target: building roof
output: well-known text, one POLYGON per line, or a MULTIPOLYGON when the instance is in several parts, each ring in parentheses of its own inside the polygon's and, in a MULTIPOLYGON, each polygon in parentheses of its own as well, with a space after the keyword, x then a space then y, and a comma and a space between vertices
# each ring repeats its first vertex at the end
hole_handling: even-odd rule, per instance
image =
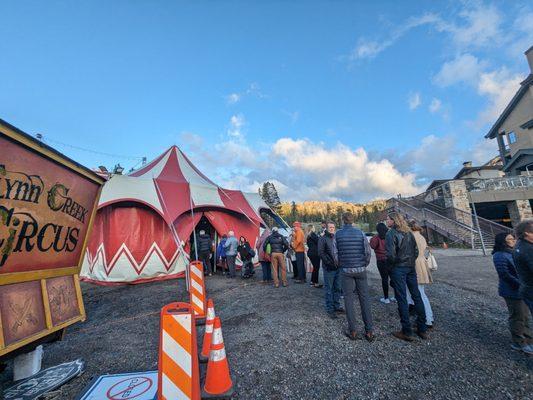
POLYGON ((519 89, 492 127, 489 131, 485 136, 485 138, 495 139, 501 126, 514 109, 519 102, 527 91, 529 86, 533 84, 533 74, 529 74, 529 76, 522 82, 519 89))
POLYGON ((432 189, 445 183, 450 181, 452 179, 439 179, 441 180, 436 180, 432 181, 428 187, 427 186, 426 192, 432 189))
POLYGON ((503 170, 505 172, 512 170, 513 165, 522 158, 528 156, 533 156, 533 149, 520 149, 509 161, 504 167, 503 170))
POLYGON ((469 173, 470 173, 483 170, 500 170, 502 166, 492 165, 482 165, 484 166, 468 167, 464 167, 455 175, 453 179, 460 179, 465 175, 469 173))

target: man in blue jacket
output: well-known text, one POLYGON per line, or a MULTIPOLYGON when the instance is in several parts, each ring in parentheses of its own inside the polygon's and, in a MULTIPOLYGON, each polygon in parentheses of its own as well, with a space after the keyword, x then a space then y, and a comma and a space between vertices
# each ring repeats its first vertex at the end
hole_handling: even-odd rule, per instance
POLYGON ((363 320, 365 327, 365 339, 370 342, 374 340, 370 302, 367 279, 366 269, 370 262, 371 254, 370 246, 363 232, 359 229, 353 226, 354 220, 354 216, 350 211, 343 214, 344 227, 336 232, 336 242, 343 290, 345 303, 345 307, 348 321, 348 330, 344 332, 346 336, 353 340, 357 339, 355 308, 355 291, 358 296, 363 320))

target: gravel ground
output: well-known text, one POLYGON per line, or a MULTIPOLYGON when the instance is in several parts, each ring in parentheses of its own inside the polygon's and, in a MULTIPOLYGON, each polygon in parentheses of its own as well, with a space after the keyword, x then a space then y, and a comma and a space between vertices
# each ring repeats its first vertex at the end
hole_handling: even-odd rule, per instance
MULTIPOLYGON (((277 289, 259 283, 261 272, 259 267, 254 280, 229 280, 219 275, 208 279, 207 290, 215 302, 216 313, 221 317, 226 349, 235 383, 235 399, 524 399, 533 398, 533 357, 510 351, 504 302, 497 295, 496 285, 497 279, 490 257, 484 257, 472 252, 451 249, 435 251, 440 270, 435 274, 435 283, 426 289, 436 317, 435 328, 429 340, 406 343, 393 338, 390 333, 400 327, 395 304, 384 305, 379 302, 381 286, 374 260, 369 273, 376 340, 373 344, 363 340, 352 342, 342 335, 346 322, 344 316, 332 322, 323 311, 323 291, 304 285, 293 285, 277 289)), ((44 368, 82 356, 88 364, 86 373, 62 387, 54 399, 73 399, 93 376, 101 374, 153 370, 157 368, 158 330, 159 307, 171 301, 187 301, 183 279, 135 286, 105 287, 83 284, 84 298, 88 317, 86 323, 74 325, 67 333, 64 340, 45 346, 44 368)), ((9 366, 0 381, 7 385, 11 370, 9 366)))

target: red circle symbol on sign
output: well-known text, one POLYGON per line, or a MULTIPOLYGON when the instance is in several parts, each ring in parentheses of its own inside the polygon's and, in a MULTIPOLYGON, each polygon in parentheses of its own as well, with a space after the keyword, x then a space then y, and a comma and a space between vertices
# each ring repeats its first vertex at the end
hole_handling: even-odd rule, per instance
POLYGON ((107 398, 110 400, 125 400, 134 399, 147 392, 153 385, 153 381, 147 377, 140 376, 128 378, 118 382, 109 388, 107 392, 107 398))

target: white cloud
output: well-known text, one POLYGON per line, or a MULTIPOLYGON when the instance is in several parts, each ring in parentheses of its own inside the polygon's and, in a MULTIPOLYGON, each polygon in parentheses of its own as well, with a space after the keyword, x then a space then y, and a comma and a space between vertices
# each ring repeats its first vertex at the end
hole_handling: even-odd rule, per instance
POLYGON ((433 98, 429 106, 429 110, 431 113, 435 113, 441 109, 442 103, 439 99, 435 98, 433 98))
POLYGON ((392 45, 408 32, 413 29, 420 26, 436 23, 440 19, 437 15, 429 13, 418 17, 411 17, 406 22, 399 26, 391 32, 388 38, 380 40, 371 40, 364 38, 360 38, 357 44, 348 57, 351 62, 359 59, 370 59, 375 57, 380 53, 392 45))
POLYGON ((291 112, 289 111, 282 111, 284 114, 288 116, 292 124, 294 124, 298 121, 300 116, 300 112, 298 111, 291 112))
POLYGON ((339 143, 334 147, 328 148, 322 143, 315 144, 306 139, 281 138, 272 147, 272 155, 280 166, 279 171, 280 176, 274 177, 289 187, 293 187, 296 196, 301 189, 304 195, 300 198, 315 199, 367 199, 392 196, 400 192, 407 195, 418 193, 419 189, 415 184, 415 178, 413 174, 401 174, 390 161, 385 159, 377 160, 371 160, 363 147, 353 150, 347 146, 339 143))
POLYGON ((482 73, 479 80, 477 88, 478 94, 488 97, 488 105, 486 109, 479 114, 477 122, 480 126, 487 123, 494 123, 501 113, 508 104, 518 89, 523 78, 520 74, 513 74, 504 67, 498 70, 482 73))
POLYGON ((408 97, 408 105, 410 110, 414 110, 418 108, 421 104, 421 96, 419 92, 413 92, 415 93, 410 93, 408 97))
POLYGON ((228 104, 235 104, 240 101, 241 97, 242 97, 240 94, 236 93, 231 93, 230 95, 226 96, 226 100, 228 104))
POLYGON ((488 63, 478 60, 478 58, 469 53, 465 53, 457 56, 455 59, 444 63, 439 72, 434 76, 433 81, 435 83, 439 86, 444 87, 450 86, 459 83, 466 83, 475 86, 483 69, 484 69, 488 63))
POLYGON ((244 116, 241 114, 237 114, 239 115, 235 115, 231 116, 230 121, 230 125, 227 131, 227 133, 230 137, 235 138, 242 138, 243 136, 243 132, 242 130, 246 123, 245 120, 244 116))
POLYGON ((253 81, 244 91, 240 92, 234 92, 226 96, 226 103, 229 105, 233 105, 241 101, 246 97, 250 96, 262 99, 267 97, 261 90, 259 84, 253 81))
POLYGON ((505 36, 501 30, 502 16, 499 10, 493 5, 489 5, 482 2, 475 2, 472 7, 466 6, 459 14, 462 20, 458 23, 449 23, 442 21, 437 26, 437 30, 444 31, 450 33, 455 44, 460 48, 478 48, 487 46, 492 47, 503 42, 505 36))

